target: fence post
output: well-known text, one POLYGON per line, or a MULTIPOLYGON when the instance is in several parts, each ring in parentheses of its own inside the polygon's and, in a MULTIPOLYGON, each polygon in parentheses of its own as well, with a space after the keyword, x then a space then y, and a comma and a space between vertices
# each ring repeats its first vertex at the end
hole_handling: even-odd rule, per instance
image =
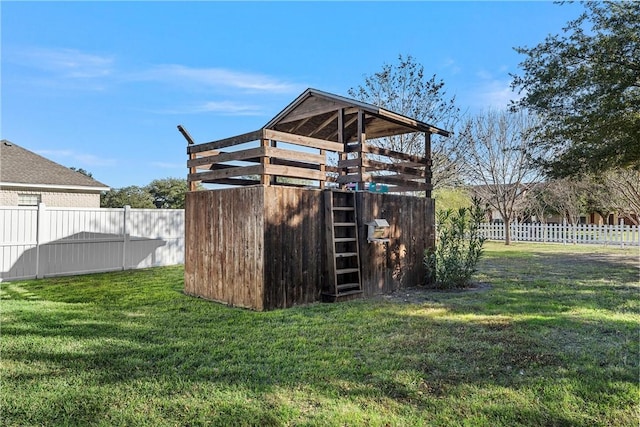
POLYGON ((122 270, 126 270, 127 268, 126 262, 127 258, 127 251, 129 244, 130 238, 129 234, 130 226, 129 222, 130 220, 130 209, 131 209, 130 205, 125 205, 123 209, 123 235, 122 266, 122 270))
POLYGON ((46 208, 45 204, 41 202, 42 203, 38 203, 37 211, 36 226, 36 263, 35 270, 36 278, 42 278, 43 276, 42 270, 40 268, 40 248, 44 233, 44 220, 43 216, 45 215, 46 208))

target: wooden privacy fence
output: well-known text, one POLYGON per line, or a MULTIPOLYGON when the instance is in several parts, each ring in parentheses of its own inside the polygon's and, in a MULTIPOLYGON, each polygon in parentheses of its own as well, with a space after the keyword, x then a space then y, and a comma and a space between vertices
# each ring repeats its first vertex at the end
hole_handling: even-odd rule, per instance
MULTIPOLYGON (((188 146, 187 151, 189 158, 187 165, 189 169, 188 179, 192 192, 198 182, 233 185, 284 185, 324 189, 326 183, 333 183, 334 187, 353 183, 359 189, 369 189, 374 187, 379 191, 388 192, 431 191, 430 170, 431 160, 427 157, 417 156, 377 147, 358 140, 342 142, 337 142, 268 129, 256 131, 216 141, 188 146), (334 153, 336 160, 334 165, 328 164, 328 153, 334 153), (221 149, 239 146, 232 151, 221 151, 221 149)), ((425 136, 428 141, 431 134, 425 136)))
MULTIPOLYGON (((325 192, 317 189, 259 185, 207 191, 188 192, 186 198, 185 293, 233 305, 261 310, 268 310, 321 301, 323 292, 332 292, 328 289, 333 277, 329 272, 328 263, 333 260, 327 248, 325 192)), ((343 243, 351 240, 360 248, 352 250, 360 253, 360 272, 364 297, 372 296, 423 283, 426 276, 423 258, 425 248, 433 246, 434 233, 432 223, 434 204, 432 199, 365 192, 346 192, 357 198, 354 216, 360 239, 344 237, 343 243), (374 243, 367 240, 367 224, 377 218, 384 218, 389 221, 388 243, 374 243)))
MULTIPOLYGON (((546 242, 569 244, 595 244, 628 246, 640 246, 640 230, 638 226, 624 225, 567 224, 525 224, 511 224, 511 235, 512 241, 546 242)), ((480 225, 480 230, 483 236, 490 240, 505 240, 505 223, 487 224, 480 225)))
POLYGON ((50 208, 41 203, 38 207, 0 207, 0 281, 37 278, 150 267, 155 266, 182 264, 184 260, 184 210, 131 209, 127 207, 118 209, 50 208))

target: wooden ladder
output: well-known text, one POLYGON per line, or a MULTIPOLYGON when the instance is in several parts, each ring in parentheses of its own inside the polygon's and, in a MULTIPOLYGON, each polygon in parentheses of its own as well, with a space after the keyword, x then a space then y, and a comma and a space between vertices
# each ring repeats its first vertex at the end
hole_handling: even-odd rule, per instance
POLYGON ((325 190, 325 212, 328 276, 328 283, 323 294, 323 299, 333 302, 351 299, 360 297, 363 292, 361 280, 360 265, 358 232, 356 212, 356 193, 352 191, 330 190, 325 190))

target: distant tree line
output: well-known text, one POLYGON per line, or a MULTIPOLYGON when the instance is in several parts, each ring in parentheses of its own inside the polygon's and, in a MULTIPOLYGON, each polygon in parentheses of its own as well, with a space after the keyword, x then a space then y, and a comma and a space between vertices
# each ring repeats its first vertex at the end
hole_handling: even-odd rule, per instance
POLYGON ((151 181, 148 185, 141 187, 133 185, 121 188, 116 188, 101 194, 101 207, 106 208, 118 208, 128 205, 134 208, 183 209, 185 205, 185 196, 188 189, 187 181, 185 179, 173 178, 165 178, 151 181))
MULTIPOLYGON (((614 214, 632 224, 639 225, 640 199, 640 171, 622 169, 615 171, 610 171, 604 174, 584 176, 580 178, 567 178, 549 179, 533 182, 524 182, 517 188, 506 189, 503 193, 513 195, 513 199, 510 219, 514 221, 531 221, 545 223, 551 218, 555 221, 565 221, 570 224, 580 223, 581 217, 587 217, 593 213, 599 214, 606 223, 610 215, 614 214)), ((500 211, 494 207, 497 202, 489 200, 496 197, 483 186, 461 186, 453 188, 441 188, 433 192, 437 210, 455 209, 471 205, 472 197, 475 196, 481 199, 487 212, 491 210, 500 211)))

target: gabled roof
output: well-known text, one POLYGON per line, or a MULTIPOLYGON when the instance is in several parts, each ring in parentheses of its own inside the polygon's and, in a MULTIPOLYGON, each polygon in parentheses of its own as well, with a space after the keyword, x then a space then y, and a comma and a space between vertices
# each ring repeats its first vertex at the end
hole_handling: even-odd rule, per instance
POLYGON ((337 126, 333 125, 337 120, 339 110, 344 109, 345 140, 350 141, 357 136, 357 120, 354 120, 359 109, 366 114, 365 128, 367 139, 371 139, 413 132, 427 132, 450 137, 450 132, 437 127, 370 104, 314 89, 309 88, 264 126, 265 129, 271 129, 333 141, 337 141, 337 126))
POLYGON ((70 169, 6 140, 0 140, 0 185, 7 186, 54 188, 77 190, 106 191, 110 187, 90 177, 70 169))

